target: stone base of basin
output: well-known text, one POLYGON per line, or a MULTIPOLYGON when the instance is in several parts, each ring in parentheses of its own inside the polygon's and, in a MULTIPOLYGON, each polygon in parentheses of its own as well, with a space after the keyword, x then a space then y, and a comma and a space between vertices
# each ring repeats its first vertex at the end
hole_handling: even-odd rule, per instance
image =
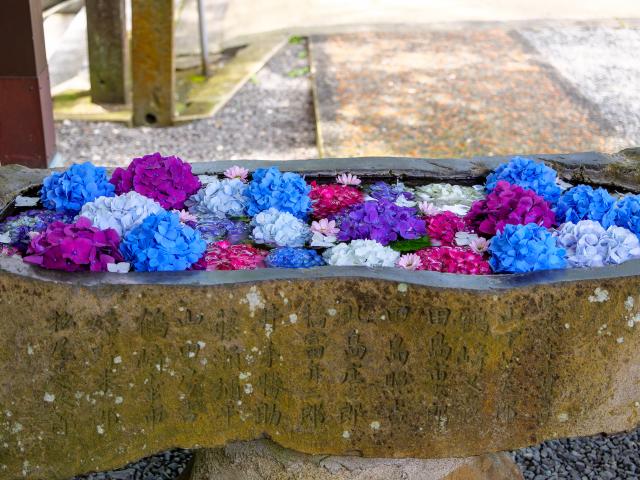
POLYGON ((490 454, 476 457, 428 460, 418 459, 372 459, 344 456, 308 455, 283 448, 267 440, 260 440, 251 442, 236 442, 219 449, 205 449, 197 451, 191 480, 326 480, 522 480, 522 475, 512 459, 505 453, 490 454))

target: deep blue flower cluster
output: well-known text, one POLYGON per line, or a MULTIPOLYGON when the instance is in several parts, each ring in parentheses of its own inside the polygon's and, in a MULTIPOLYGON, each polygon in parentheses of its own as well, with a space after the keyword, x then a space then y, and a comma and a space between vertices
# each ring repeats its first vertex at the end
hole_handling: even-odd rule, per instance
POLYGON ((55 172, 43 180, 43 186, 40 193, 41 200, 45 208, 68 213, 78 213, 84 204, 103 196, 110 197, 114 196, 115 187, 108 181, 105 167, 96 167, 89 162, 81 164, 74 164, 63 173, 55 172))
POLYGON ((266 264, 270 267, 281 268, 309 268, 324 265, 325 263, 323 259, 318 253, 317 251, 311 249, 287 247, 280 247, 270 251, 265 260, 266 264))
POLYGON ((128 262, 132 263, 136 271, 181 271, 187 269, 201 258, 206 249, 206 243, 202 238, 199 232, 188 226, 181 223, 177 213, 165 211, 148 216, 141 224, 126 235, 120 246, 120 251, 128 262))
POLYGON ((561 192, 560 188, 556 183, 557 175, 554 170, 543 163, 539 163, 527 158, 516 156, 511 159, 508 163, 500 165, 496 170, 487 177, 485 189, 490 193, 495 189, 498 181, 503 180, 534 192, 548 201, 555 204, 560 196, 561 192))
POLYGON ((249 197, 248 216, 254 216, 261 212, 270 208, 275 208, 281 211, 290 213, 304 220, 311 209, 311 200, 309 196, 311 188, 300 175, 292 172, 281 173, 275 166, 267 169, 263 168, 255 171, 245 193, 249 197))
POLYGON ((545 228, 533 223, 525 225, 506 225, 503 231, 492 238, 489 248, 491 256, 489 262, 494 272, 521 273, 534 271, 566 268, 566 250, 558 246, 556 237, 545 228))
POLYGON ((608 193, 604 188, 593 189, 590 185, 578 185, 563 193, 558 201, 555 211, 557 221, 561 224, 567 222, 577 223, 582 220, 591 220, 600 222, 613 206, 615 202, 615 198, 608 193))
POLYGON ((640 237, 640 195, 629 195, 617 201, 613 207, 604 216, 601 222, 605 228, 607 228, 613 225, 624 227, 640 237))

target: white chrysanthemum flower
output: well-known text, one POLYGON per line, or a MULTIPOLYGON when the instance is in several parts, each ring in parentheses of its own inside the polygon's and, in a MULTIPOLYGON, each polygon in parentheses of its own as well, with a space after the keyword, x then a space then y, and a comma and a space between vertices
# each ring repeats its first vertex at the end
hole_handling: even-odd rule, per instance
POLYGON ((247 185, 241 180, 237 178, 220 180, 216 178, 197 193, 189 198, 185 203, 191 213, 202 215, 212 215, 218 218, 235 217, 245 216, 248 201, 246 194, 247 185))
MULTIPOLYGON (((449 183, 437 183, 427 185, 419 186, 414 189, 414 193, 418 201, 426 201, 434 204, 439 207, 447 206, 449 207, 463 205, 469 207, 474 201, 481 200, 485 196, 483 192, 473 187, 448 184, 449 183)), ((452 211, 448 208, 447 210, 452 211)))
POLYGON ((354 240, 349 243, 341 243, 325 251, 323 257, 327 264, 339 266, 365 266, 374 267, 378 266, 387 267, 394 267, 400 256, 400 253, 373 240, 354 240))
POLYGON ((134 191, 114 197, 100 197, 91 202, 85 204, 76 218, 81 217, 87 217, 95 227, 102 230, 109 228, 116 230, 122 239, 123 237, 134 228, 141 224, 149 215, 164 211, 161 205, 157 202, 134 191))
POLYGON ((274 208, 271 208, 258 214, 253 218, 252 223, 254 227, 252 234, 253 238, 256 243, 283 247, 300 247, 304 246, 311 236, 311 232, 307 224, 290 213, 280 211, 274 208))

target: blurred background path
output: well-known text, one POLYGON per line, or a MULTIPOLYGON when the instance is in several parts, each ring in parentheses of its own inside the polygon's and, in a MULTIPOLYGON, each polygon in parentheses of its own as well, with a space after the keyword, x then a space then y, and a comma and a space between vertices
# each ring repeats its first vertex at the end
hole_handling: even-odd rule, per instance
MULTIPOLYGON (((394 155, 448 157, 516 153, 543 153, 597 150, 609 152, 640 144, 640 12, 640 2, 585 0, 446 1, 386 0, 206 0, 206 13, 212 59, 233 57, 232 48, 259 43, 278 34, 292 37, 213 117, 168 129, 132 128, 121 124, 66 121, 58 123, 58 148, 67 163, 84 160, 111 165, 123 164, 136 155, 157 150, 180 155, 188 161, 249 158, 282 159, 330 156, 394 155)), ((54 91, 88 87, 83 11, 49 20, 47 45, 54 91)), ((176 41, 177 68, 191 68, 198 63, 197 0, 179 1, 176 41)))

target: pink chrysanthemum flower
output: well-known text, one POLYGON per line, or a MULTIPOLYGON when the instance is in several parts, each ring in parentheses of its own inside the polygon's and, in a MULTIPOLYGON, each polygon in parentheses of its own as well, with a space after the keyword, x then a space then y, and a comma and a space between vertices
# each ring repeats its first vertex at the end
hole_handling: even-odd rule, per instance
POLYGON ((186 224, 196 224, 198 220, 198 218, 197 217, 186 210, 182 209, 184 210, 177 211, 179 210, 173 210, 173 212, 177 213, 179 216, 180 222, 186 224))
POLYGON ((209 271, 220 270, 251 270, 265 267, 264 260, 268 253, 268 251, 256 248, 250 245, 244 244, 238 244, 234 245, 230 242, 225 240, 217 242, 209 245, 204 255, 192 268, 195 270, 205 270, 209 271))
POLYGON ((336 214, 349 206, 362 203, 364 198, 363 192, 356 188, 351 186, 334 184, 322 185, 318 185, 314 182, 311 183, 312 188, 309 196, 312 201, 313 216, 316 218, 325 218, 336 214))
POLYGON ((487 252, 489 248, 490 240, 483 237, 476 238, 471 241, 469 246, 472 251, 481 255, 487 252))
POLYGON ((423 201, 418 203, 418 207, 421 213, 425 216, 429 217, 434 216, 441 212, 441 210, 432 203, 431 203, 427 201, 423 201))
POLYGON ((440 247, 426 248, 416 252, 422 263, 422 267, 418 270, 425 270, 452 273, 478 275, 489 274, 491 271, 489 263, 480 255, 468 249, 457 247, 446 247, 440 247))
POLYGON ((503 230, 506 225, 524 225, 532 223, 549 228, 556 224, 556 218, 551 206, 546 200, 532 191, 504 181, 498 181, 496 187, 485 199, 474 202, 465 218, 477 233, 490 237, 503 230))
POLYGON ((409 254, 402 255, 399 259, 397 263, 398 266, 406 270, 420 270, 422 266, 422 262, 421 257, 413 253, 407 253, 409 254))
POLYGON ((310 228, 313 233, 319 233, 325 236, 332 236, 337 234, 340 230, 336 226, 336 221, 324 218, 318 221, 313 221, 310 228))
POLYGON ((455 244, 455 237, 457 232, 471 232, 472 230, 464 218, 448 211, 444 211, 428 218, 427 233, 429 237, 444 246, 451 246, 455 244))
POLYGON ((343 173, 345 174, 341 174, 336 177, 336 181, 337 183, 342 185, 357 186, 361 184, 361 180, 355 175, 348 173, 343 173))
POLYGON ((243 167, 238 166, 234 166, 225 170, 224 176, 230 179, 236 178, 246 182, 247 178, 248 178, 249 170, 243 167))

